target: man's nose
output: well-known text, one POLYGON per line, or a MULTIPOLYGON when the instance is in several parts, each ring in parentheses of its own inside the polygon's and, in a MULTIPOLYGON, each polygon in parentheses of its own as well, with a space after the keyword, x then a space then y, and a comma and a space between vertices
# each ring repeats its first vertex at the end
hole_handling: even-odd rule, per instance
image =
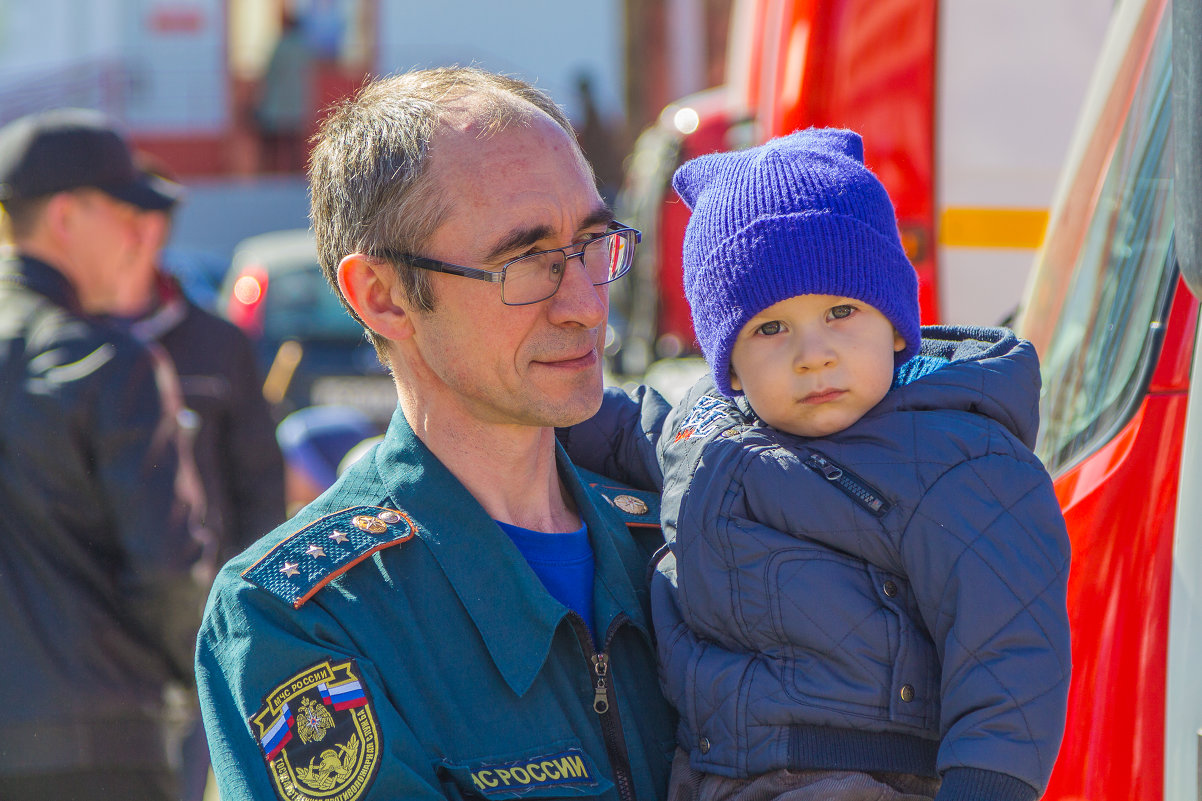
POLYGON ((587 328, 594 328, 604 324, 608 311, 608 285, 595 286, 584 267, 582 258, 576 258, 581 254, 572 254, 566 259, 564 276, 557 291, 550 300, 550 314, 552 321, 558 324, 577 324, 587 328))

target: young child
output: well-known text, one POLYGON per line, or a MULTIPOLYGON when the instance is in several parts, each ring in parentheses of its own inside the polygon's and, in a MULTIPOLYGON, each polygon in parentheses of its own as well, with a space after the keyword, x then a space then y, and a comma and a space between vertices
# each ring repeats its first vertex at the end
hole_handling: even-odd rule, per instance
POLYGON ((806 130, 750 150, 701 156, 678 169, 673 185, 693 211, 684 242, 685 285, 699 343, 712 370, 666 418, 611 390, 598 417, 562 437, 577 464, 640 484, 663 479, 662 519, 672 552, 660 561, 652 590, 663 686, 681 716, 670 797, 675 801, 854 799, 984 799, 1031 801, 1043 793, 1062 738, 1070 670, 1066 593, 1070 546, 1048 474, 1029 449, 1037 430, 1038 366, 1033 347, 1002 328, 919 327, 916 274, 904 254, 888 193, 863 163, 861 140, 849 130, 806 130))

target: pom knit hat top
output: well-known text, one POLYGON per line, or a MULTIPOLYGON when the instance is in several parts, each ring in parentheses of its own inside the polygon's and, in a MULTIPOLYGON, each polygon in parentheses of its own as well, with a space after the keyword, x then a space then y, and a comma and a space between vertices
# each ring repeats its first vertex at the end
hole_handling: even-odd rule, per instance
POLYGON ((920 334, 917 276, 901 245, 894 209, 883 185, 864 165, 861 137, 850 130, 807 129, 751 149, 700 156, 683 164, 674 175, 673 186, 692 211, 683 243, 684 284, 698 340, 720 390, 729 397, 737 394, 730 384, 730 354, 738 333, 753 316, 780 301, 802 294, 825 294, 861 300, 881 311, 907 343, 894 359, 898 366, 919 352, 920 334))

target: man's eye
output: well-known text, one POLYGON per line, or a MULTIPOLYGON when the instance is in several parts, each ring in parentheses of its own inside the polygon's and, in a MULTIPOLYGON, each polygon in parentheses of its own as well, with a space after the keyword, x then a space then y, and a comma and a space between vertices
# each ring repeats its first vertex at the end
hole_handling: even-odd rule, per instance
POLYGON ((770 321, 760 325, 757 329, 759 333, 770 336, 775 335, 780 333, 782 329, 780 321, 770 321))
POLYGON ((855 307, 851 305, 841 305, 833 307, 830 311, 831 318, 842 319, 851 316, 855 311, 855 307))

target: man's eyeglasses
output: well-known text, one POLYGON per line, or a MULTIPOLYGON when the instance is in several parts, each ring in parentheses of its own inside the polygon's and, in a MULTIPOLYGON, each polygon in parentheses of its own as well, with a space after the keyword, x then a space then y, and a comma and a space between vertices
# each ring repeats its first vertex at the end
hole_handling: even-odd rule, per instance
POLYGON ((562 248, 535 252, 506 262, 498 272, 456 265, 420 256, 384 249, 377 252, 380 257, 417 268, 501 284, 501 299, 506 305, 517 306, 537 303, 553 296, 559 288, 570 259, 578 257, 594 286, 604 285, 624 275, 632 266, 635 247, 641 239, 641 231, 613 223, 605 234, 591 240, 562 248))

